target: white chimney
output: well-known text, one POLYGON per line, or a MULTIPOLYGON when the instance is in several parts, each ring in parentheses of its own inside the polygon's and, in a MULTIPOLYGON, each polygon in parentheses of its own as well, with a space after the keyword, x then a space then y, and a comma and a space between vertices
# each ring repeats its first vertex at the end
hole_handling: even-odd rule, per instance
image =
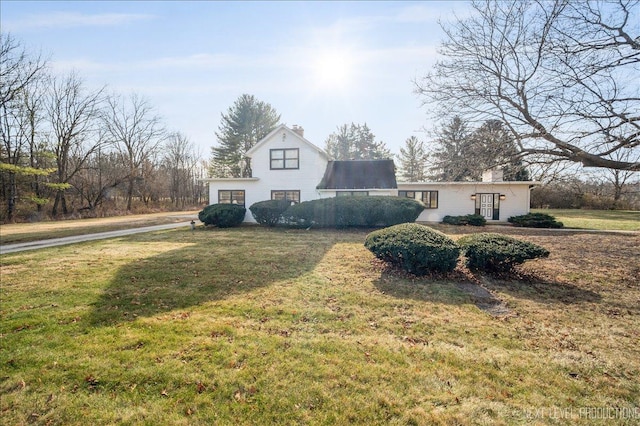
POLYGON ((482 177, 482 182, 503 182, 504 178, 504 174, 502 169, 491 169, 483 172, 482 177))
POLYGON ((293 125, 292 128, 293 131, 302 137, 304 137, 304 130, 301 126, 295 125, 293 125))

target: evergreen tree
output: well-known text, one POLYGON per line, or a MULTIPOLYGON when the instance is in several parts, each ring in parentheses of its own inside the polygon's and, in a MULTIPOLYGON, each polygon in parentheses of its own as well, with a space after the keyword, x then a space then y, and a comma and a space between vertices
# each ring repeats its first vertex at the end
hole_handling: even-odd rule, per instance
POLYGON ((430 169, 433 174, 433 179, 441 181, 464 181, 473 180, 472 175, 473 159, 468 156, 470 152, 470 137, 471 133, 466 124, 459 116, 455 116, 440 129, 436 131, 436 147, 433 157, 433 164, 430 169))
POLYGON ((529 180, 529 173, 522 163, 516 143, 501 121, 497 120, 488 120, 475 130, 470 130, 465 122, 460 117, 456 116, 437 131, 436 150, 433 155, 434 161, 430 171, 434 172, 434 178, 443 181, 481 181, 483 171, 500 167, 504 173, 504 180, 529 180))
POLYGON ((245 153, 275 128, 280 120, 280 115, 270 104, 257 100, 254 95, 242 94, 226 112, 221 114, 221 121, 216 134, 219 146, 212 147, 212 155, 209 173, 211 177, 251 177, 251 168, 245 153))
POLYGON ((362 125, 352 123, 349 125, 345 124, 338 127, 338 130, 330 135, 325 142, 325 150, 336 160, 361 160, 384 159, 392 158, 392 154, 383 141, 375 142, 375 136, 368 127, 366 123, 362 125))
POLYGON ((423 142, 418 140, 415 136, 412 136, 405 141, 405 147, 400 147, 400 154, 398 158, 400 164, 401 176, 402 180, 410 182, 425 181, 426 177, 425 171, 428 157, 423 142))
POLYGON ((529 180, 529 173, 522 163, 517 146, 511 134, 500 120, 488 120, 472 133, 468 156, 474 163, 474 167, 471 173, 473 180, 480 180, 484 170, 496 168, 501 168, 504 173, 504 180, 508 181, 529 180))

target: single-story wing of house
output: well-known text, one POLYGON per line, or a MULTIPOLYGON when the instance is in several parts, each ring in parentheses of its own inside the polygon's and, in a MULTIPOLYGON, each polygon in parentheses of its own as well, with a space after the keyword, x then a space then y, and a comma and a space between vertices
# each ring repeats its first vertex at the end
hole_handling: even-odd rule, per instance
POLYGON ((364 196, 375 195, 408 197, 421 201, 426 207, 416 221, 439 222, 447 215, 455 216, 480 213, 489 222, 506 222, 509 217, 529 213, 530 199, 530 189, 538 183, 530 181, 503 181, 500 169, 484 172, 482 182, 397 182, 393 160, 357 160, 335 161, 323 150, 307 140, 301 127, 280 125, 261 140, 246 153, 251 162, 252 177, 235 178, 208 178, 210 203, 232 203, 247 207, 245 222, 256 222, 248 208, 258 201, 284 199, 294 203, 338 196, 364 196))

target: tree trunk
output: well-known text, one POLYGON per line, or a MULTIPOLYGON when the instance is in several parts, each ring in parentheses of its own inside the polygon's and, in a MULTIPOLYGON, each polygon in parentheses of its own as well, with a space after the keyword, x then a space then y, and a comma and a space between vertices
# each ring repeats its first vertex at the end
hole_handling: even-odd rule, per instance
POLYGON ((128 184, 127 197, 127 206, 126 210, 129 211, 131 211, 132 207, 132 199, 133 193, 134 181, 132 180, 130 180, 128 184))

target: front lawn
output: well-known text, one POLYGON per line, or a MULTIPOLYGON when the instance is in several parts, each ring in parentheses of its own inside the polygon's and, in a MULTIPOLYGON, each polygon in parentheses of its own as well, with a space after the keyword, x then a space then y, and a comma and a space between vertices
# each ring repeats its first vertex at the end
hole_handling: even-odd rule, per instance
POLYGON ((518 277, 476 277, 461 267, 447 276, 416 278, 386 267, 364 248, 365 231, 332 231, 278 230, 250 227, 221 230, 199 228, 196 232, 173 230, 1 256, 2 281, 0 375, 0 416, 3 424, 214 424, 218 425, 271 424, 565 424, 568 420, 611 424, 602 414, 618 413, 618 422, 632 424, 640 419, 640 284, 640 237, 504 228, 518 237, 549 248, 551 257, 524 265, 518 277), (478 284, 482 284, 502 302, 496 311, 478 284))
POLYGON ((570 228, 592 229, 603 230, 617 230, 640 231, 640 211, 622 210, 594 210, 572 209, 532 209, 531 212, 544 213, 554 216, 558 221, 563 222, 564 226, 570 228))

